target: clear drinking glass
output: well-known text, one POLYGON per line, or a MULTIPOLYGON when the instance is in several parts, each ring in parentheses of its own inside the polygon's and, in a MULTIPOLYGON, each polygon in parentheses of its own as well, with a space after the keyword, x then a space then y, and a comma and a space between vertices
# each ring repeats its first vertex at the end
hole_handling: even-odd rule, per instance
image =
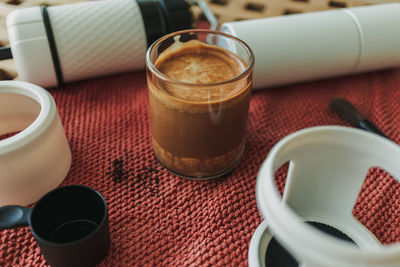
POLYGON ((248 114, 254 59, 253 53, 247 44, 235 37, 221 32, 206 30, 184 30, 164 36, 151 45, 146 56, 148 92, 150 111, 153 150, 158 160, 170 171, 182 177, 198 179, 207 179, 220 176, 231 170, 239 162, 245 147, 246 126, 248 114))

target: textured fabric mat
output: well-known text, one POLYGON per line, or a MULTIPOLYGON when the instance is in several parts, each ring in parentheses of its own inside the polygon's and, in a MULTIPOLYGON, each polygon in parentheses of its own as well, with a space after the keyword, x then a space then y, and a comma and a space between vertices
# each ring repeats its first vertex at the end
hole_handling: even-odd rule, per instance
MULTIPOLYGON (((73 162, 69 173, 62 185, 83 184, 95 188, 103 194, 108 204, 111 239, 111 250, 101 266, 141 266, 145 265, 200 266, 247 265, 247 255, 250 238, 262 219, 257 209, 255 198, 255 183, 258 170, 273 145, 283 137, 302 128, 320 125, 348 125, 328 109, 330 99, 339 96, 347 98, 385 133, 396 142, 400 143, 400 103, 400 68, 373 73, 327 80, 253 92, 250 107, 246 150, 240 163, 229 175, 210 181, 191 181, 174 176, 162 168, 153 155, 151 145, 145 72, 123 74, 70 84, 49 91, 54 97, 72 150, 73 162)), ((365 225, 385 244, 400 241, 400 187, 390 175, 379 169, 371 169, 353 212, 358 219, 365 225)), ((24 228, 0 231, 0 266, 46 266, 45 261, 28 228, 24 228)), ((277 183, 281 191, 284 185, 285 176, 281 173, 277 178, 277 183)))

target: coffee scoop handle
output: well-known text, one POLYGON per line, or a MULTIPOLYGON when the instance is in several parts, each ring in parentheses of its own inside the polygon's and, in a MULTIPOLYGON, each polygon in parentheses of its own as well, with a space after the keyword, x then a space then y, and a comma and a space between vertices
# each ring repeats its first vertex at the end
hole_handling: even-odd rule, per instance
POLYGON ((30 208, 23 207, 21 206, 11 205, 9 206, 5 206, 0 208, 0 230, 14 228, 14 227, 23 226, 28 226, 29 224, 28 219, 30 216, 32 209, 30 208))

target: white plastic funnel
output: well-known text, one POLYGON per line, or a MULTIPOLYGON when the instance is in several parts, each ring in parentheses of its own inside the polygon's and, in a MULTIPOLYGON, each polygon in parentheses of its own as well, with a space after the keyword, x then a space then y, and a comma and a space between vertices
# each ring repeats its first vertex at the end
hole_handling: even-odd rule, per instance
MULTIPOLYGON (((300 266, 378 266, 382 267, 395 266, 400 266, 400 243, 383 246, 372 233, 353 217, 352 211, 360 190, 368 171, 372 167, 380 167, 396 177, 400 177, 400 147, 389 140, 371 133, 352 128, 333 126, 307 128, 284 138, 273 147, 258 174, 256 189, 256 196, 259 209, 266 220, 263 224, 263 230, 257 232, 268 231, 300 262, 300 266), (356 245, 331 236, 309 225, 305 221, 319 222, 333 227, 341 231, 353 240, 356 245), (283 199, 279 194, 274 181, 274 173, 286 162, 290 162, 287 177, 283 199)), ((257 254, 254 250, 261 248, 254 244, 255 236, 249 252, 249 265, 257 266, 257 261, 251 258, 257 254)), ((262 236, 266 233, 258 233, 259 244, 263 243, 262 236)))

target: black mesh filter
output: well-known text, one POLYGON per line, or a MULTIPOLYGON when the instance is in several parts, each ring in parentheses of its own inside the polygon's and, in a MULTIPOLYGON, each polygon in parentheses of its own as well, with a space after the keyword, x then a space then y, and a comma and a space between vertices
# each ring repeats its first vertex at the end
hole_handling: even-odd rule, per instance
POLYGON ((296 267, 300 265, 298 263, 285 248, 281 246, 275 238, 272 238, 268 245, 265 257, 265 266, 270 267, 296 267))
MULTIPOLYGON (((270 267, 296 267, 300 265, 289 252, 285 248, 281 246, 275 238, 272 238, 268 245, 265 257, 265 266, 270 267)), ((307 222, 310 224, 320 230, 330 235, 335 237, 355 244, 355 242, 341 231, 331 226, 322 223, 314 222, 307 222)))

